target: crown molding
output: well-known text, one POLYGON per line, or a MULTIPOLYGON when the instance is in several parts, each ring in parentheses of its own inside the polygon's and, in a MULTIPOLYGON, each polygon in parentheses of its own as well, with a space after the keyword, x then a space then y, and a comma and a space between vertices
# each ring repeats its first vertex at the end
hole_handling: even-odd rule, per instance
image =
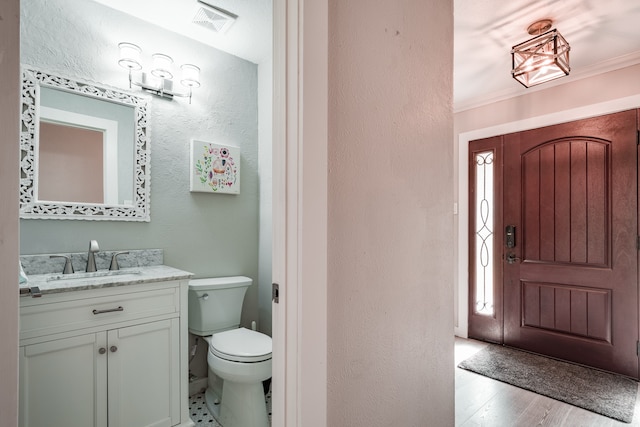
POLYGON ((457 113, 491 104, 497 102, 535 92, 571 83, 576 81, 612 71, 635 65, 640 64, 640 50, 629 54, 624 55, 584 67, 578 70, 572 70, 570 75, 544 84, 527 89, 519 86, 476 97, 463 102, 454 102, 453 109, 454 113, 457 113))

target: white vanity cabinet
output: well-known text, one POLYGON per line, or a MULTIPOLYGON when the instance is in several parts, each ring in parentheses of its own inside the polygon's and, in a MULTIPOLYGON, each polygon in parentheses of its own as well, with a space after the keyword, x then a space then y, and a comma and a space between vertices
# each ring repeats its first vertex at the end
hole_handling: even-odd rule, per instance
POLYGON ((21 298, 20 329, 20 427, 148 427, 193 426, 188 416, 186 305, 186 281, 165 281, 59 293, 45 294, 40 298, 21 298))
POLYGON ((20 349, 20 427, 51 426, 107 426, 106 395, 106 384, 107 362, 106 357, 96 357, 99 343, 97 334, 87 334, 79 336, 23 346, 20 349))

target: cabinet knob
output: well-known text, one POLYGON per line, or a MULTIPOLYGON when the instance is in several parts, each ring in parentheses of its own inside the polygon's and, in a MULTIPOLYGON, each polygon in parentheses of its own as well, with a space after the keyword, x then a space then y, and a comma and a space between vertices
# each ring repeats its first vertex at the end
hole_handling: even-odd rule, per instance
POLYGON ((110 350, 112 353, 117 351, 119 349, 115 346, 111 346, 110 349, 110 350))
POLYGON ((99 349, 99 354, 105 354, 106 352, 106 348, 102 347, 100 348, 99 349))

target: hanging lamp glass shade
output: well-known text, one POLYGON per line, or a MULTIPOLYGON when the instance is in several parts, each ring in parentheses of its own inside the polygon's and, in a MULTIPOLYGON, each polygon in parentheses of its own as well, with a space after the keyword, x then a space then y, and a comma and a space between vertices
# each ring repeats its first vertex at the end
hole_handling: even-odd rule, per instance
POLYGON ((164 54, 158 53, 152 54, 153 66, 151 74, 159 78, 170 80, 173 78, 173 73, 172 75, 171 68, 173 63, 173 59, 169 56, 164 54))
POLYGON ((569 75, 570 70, 569 59, 570 46, 561 34, 555 28, 543 34, 538 35, 528 40, 513 47, 511 51, 512 59, 512 77, 526 87, 530 87, 569 75))
POLYGON ((123 42, 118 45, 120 53, 118 64, 124 68, 132 70, 140 70, 142 67, 140 59, 141 49, 136 45, 132 43, 123 42))
POLYGON ((200 85, 199 76, 200 72, 200 68, 192 64, 185 64, 181 66, 182 74, 181 82, 183 86, 190 87, 199 87, 200 85))

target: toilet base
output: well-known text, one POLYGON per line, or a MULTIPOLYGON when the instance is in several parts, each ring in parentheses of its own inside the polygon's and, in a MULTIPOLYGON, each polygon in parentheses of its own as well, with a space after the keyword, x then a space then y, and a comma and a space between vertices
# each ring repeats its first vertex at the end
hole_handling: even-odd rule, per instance
POLYGON ((219 396, 215 393, 211 387, 208 387, 205 391, 205 403, 209 412, 218 423, 220 423, 220 400, 219 396))
POLYGON ((223 398, 219 398, 209 386, 205 392, 205 400, 208 410, 216 420, 224 427, 269 427, 268 417, 264 393, 262 383, 236 383, 225 381, 223 383, 223 398), (215 404, 216 400, 221 403, 215 404))

